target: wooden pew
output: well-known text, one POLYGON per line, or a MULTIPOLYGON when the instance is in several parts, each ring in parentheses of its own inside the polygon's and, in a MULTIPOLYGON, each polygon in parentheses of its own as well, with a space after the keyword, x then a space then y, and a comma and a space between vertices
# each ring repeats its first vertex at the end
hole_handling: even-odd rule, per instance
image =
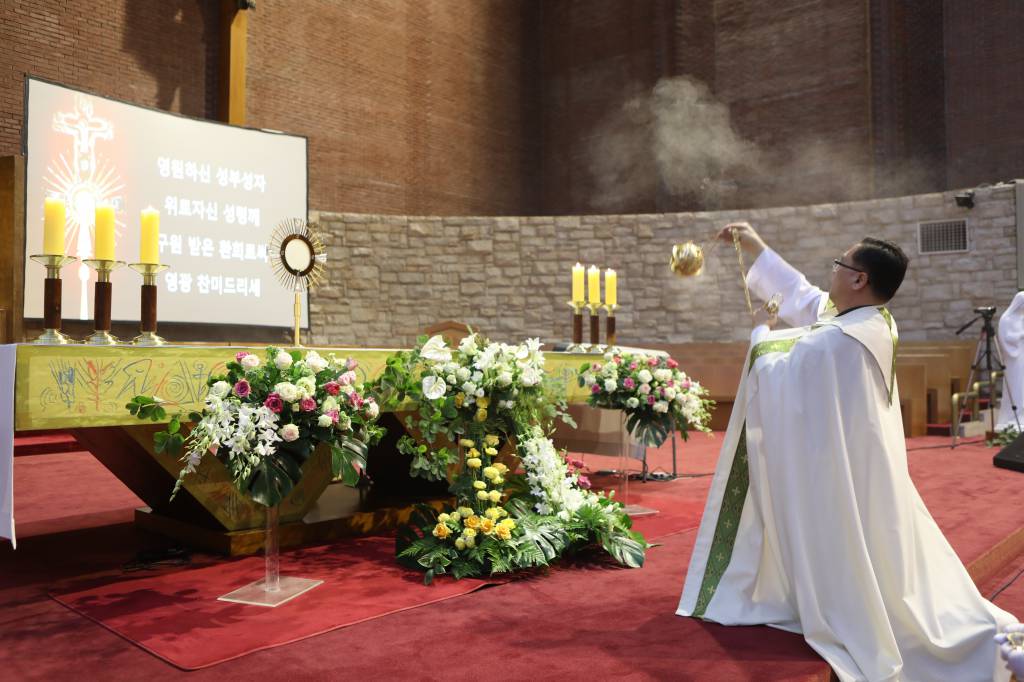
POLYGON ((927 369, 924 364, 897 363, 896 372, 905 435, 909 437, 927 435, 927 380, 926 375, 927 369))

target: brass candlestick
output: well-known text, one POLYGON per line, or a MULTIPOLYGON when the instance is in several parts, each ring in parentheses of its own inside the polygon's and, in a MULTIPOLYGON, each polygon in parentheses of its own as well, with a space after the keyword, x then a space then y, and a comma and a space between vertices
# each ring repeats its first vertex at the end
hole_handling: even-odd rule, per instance
POLYGON ((159 273, 169 268, 167 265, 155 263, 133 263, 128 266, 143 275, 143 283, 141 287, 141 305, 140 334, 132 340, 133 345, 150 347, 166 345, 165 340, 156 334, 157 324, 157 291, 156 278, 159 273))
POLYGON ((618 306, 615 304, 606 304, 604 307, 607 313, 606 324, 606 345, 610 348, 616 345, 616 332, 615 311, 618 306))
POLYGON ((78 259, 72 257, 61 255, 40 254, 30 256, 30 258, 46 267, 46 278, 44 284, 44 330, 42 334, 31 342, 35 344, 46 345, 63 345, 76 342, 60 332, 62 321, 61 311, 62 289, 62 281, 60 277, 60 268, 78 259))
POLYGON ((582 345, 583 327, 583 310, 586 305, 584 301, 571 301, 567 303, 573 309, 572 320, 572 342, 573 346, 578 346, 582 345))
POLYGON ((97 272, 97 279, 94 288, 94 332, 84 340, 85 344, 105 346, 118 345, 122 342, 111 334, 112 286, 110 278, 113 271, 125 265, 125 261, 119 261, 103 259, 85 259, 84 263, 97 272))
POLYGON ((590 343, 591 347, 597 347, 600 341, 599 322, 599 311, 602 306, 600 303, 589 303, 588 307, 590 311, 590 343))

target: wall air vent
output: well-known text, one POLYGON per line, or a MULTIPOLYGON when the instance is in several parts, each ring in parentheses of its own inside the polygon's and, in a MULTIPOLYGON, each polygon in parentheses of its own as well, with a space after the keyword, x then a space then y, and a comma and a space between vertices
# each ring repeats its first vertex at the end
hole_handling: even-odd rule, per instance
POLYGON ((965 252, 969 250, 967 224, 967 220, 942 221, 919 223, 918 235, 919 249, 919 254, 931 254, 965 252))

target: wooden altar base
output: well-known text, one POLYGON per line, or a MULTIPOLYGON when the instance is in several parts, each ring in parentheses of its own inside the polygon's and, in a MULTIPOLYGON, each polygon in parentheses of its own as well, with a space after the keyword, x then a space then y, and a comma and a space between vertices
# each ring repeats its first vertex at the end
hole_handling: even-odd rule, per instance
MULTIPOLYGON (((322 544, 347 537, 389 534, 408 520, 414 508, 415 503, 408 503, 404 506, 390 506, 353 512, 350 516, 307 522, 303 521, 281 524, 279 530, 279 542, 282 549, 302 546, 322 544)), ((253 529, 234 531, 215 530, 181 521, 155 512, 149 507, 135 509, 135 523, 138 528, 165 536, 196 549, 234 557, 259 553, 263 547, 265 533, 263 529, 253 529)), ((422 501, 440 512, 447 501, 434 499, 422 501)))

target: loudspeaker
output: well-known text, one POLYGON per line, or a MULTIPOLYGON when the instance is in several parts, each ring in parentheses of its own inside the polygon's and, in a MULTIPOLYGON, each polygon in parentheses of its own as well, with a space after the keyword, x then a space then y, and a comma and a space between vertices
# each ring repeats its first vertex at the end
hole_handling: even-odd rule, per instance
POLYGON ((1022 434, 998 453, 994 458, 993 462, 996 467, 1004 468, 1024 472, 1024 434, 1022 434))

